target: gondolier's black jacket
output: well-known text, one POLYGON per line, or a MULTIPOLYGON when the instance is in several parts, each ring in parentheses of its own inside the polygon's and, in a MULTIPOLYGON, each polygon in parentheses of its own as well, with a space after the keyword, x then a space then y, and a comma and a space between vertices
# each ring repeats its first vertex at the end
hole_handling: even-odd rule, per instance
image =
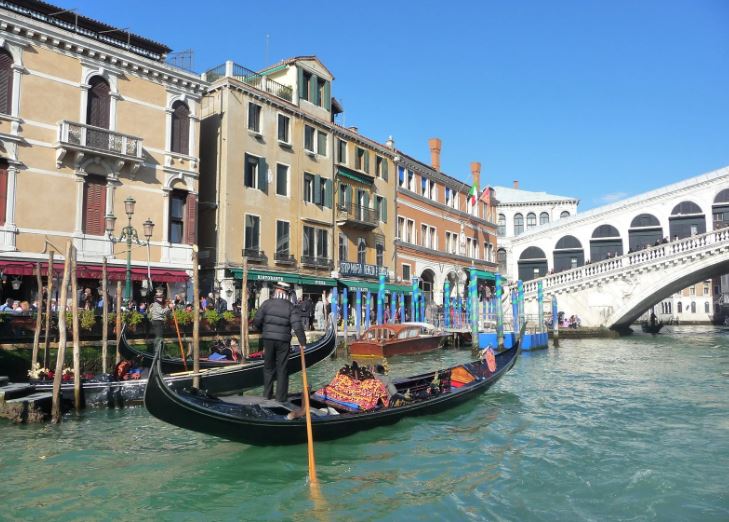
POLYGON ((265 301, 257 311, 253 322, 256 329, 262 332, 262 339, 291 342, 291 330, 293 329, 302 345, 306 345, 306 338, 299 311, 288 299, 271 298, 265 301))

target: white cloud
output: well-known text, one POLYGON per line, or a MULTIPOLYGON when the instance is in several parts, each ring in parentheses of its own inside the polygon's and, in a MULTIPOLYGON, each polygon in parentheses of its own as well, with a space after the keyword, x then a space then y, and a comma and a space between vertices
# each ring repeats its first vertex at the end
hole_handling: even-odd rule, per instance
POLYGON ((606 203, 612 203, 625 198, 629 195, 624 192, 615 192, 613 193, 609 193, 601 196, 600 200, 606 203))

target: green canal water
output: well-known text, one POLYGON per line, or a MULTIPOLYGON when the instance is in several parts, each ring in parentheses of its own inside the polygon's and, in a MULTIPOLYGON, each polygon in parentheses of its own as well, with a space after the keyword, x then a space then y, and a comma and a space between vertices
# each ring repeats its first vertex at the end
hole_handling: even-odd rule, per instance
MULTIPOLYGON (((563 341, 560 348, 524 354, 512 372, 486 394, 454 410, 429 417, 421 417, 316 446, 322 500, 314 502, 308 492, 306 446, 262 448, 247 446, 181 430, 155 420, 142 408, 88 411, 76 418, 70 414, 60 426, 15 426, 0 420, 0 520, 492 520, 729 520, 729 330, 705 327, 666 327, 659 336, 640 335, 614 340, 595 339, 563 341)), ((467 358, 468 352, 448 351, 416 358, 391 360, 392 374, 409 373, 467 358)), ((345 361, 341 358, 313 367, 311 380, 323 384, 345 361)))

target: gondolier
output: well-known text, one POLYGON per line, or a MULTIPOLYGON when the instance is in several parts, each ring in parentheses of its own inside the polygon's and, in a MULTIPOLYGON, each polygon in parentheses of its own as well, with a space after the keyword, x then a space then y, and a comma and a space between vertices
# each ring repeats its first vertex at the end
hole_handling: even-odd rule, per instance
POLYGON ((288 297, 290 286, 286 283, 280 282, 275 285, 273 297, 262 304, 255 315, 254 322, 255 328, 262 332, 262 343, 264 350, 264 396, 269 399, 273 399, 273 383, 274 375, 277 382, 276 389, 276 400, 280 402, 286 402, 288 394, 288 381, 287 362, 289 357, 291 337, 291 330, 293 329, 301 345, 306 346, 306 338, 299 311, 295 305, 291 303, 288 297))
POLYGON ((155 300, 149 308, 148 315, 154 336, 154 353, 157 353, 161 349, 164 325, 171 310, 171 307, 164 307, 164 295, 161 290, 157 290, 155 294, 155 300))

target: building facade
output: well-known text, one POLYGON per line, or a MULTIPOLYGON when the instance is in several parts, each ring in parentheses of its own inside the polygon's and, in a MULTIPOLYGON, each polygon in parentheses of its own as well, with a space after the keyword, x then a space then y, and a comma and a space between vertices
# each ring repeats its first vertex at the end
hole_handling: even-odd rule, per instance
POLYGON ((399 158, 397 169, 397 230, 396 235, 397 263, 397 280, 409 285, 413 280, 417 281, 428 302, 442 304, 444 285, 448 281, 451 295, 464 297, 469 279, 474 276, 484 284, 493 281, 497 266, 495 261, 496 241, 495 209, 489 204, 491 189, 480 190, 480 163, 471 163, 472 178, 477 190, 475 201, 468 195, 472 186, 445 174, 440 169, 440 157, 441 143, 440 139, 430 139, 431 165, 429 166, 403 154, 399 158))
POLYGON ((154 225, 149 248, 132 248, 133 279, 146 281, 136 283, 136 293, 148 286, 146 274, 149 261, 153 284, 186 281, 191 264, 191 245, 196 241, 198 176, 199 102, 206 85, 197 75, 164 63, 169 47, 39 1, 6 1, 0 11, 0 200, 0 248, 4 275, 27 276, 35 261, 44 260, 48 242, 62 251, 66 241, 71 240, 78 250, 82 273, 98 282, 99 264, 105 256, 112 268, 112 279, 119 276, 115 267, 125 265, 126 245, 114 246, 107 235, 106 216, 117 217, 116 235, 126 223, 125 200, 132 197, 136 202, 132 222, 142 239, 142 222, 148 218, 154 225))

